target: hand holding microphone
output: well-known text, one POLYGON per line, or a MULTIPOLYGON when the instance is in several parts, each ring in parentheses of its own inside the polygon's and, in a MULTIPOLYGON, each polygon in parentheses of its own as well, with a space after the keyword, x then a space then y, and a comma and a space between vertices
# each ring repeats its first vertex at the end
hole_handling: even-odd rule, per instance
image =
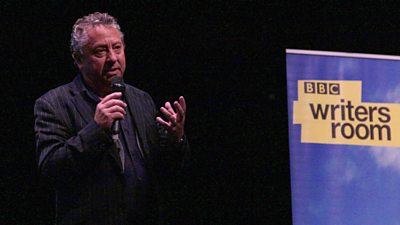
POLYGON ((111 134, 118 134, 120 127, 119 123, 121 119, 123 119, 126 113, 125 109, 127 105, 123 101, 125 90, 125 86, 122 77, 117 76, 112 79, 111 87, 112 93, 103 98, 98 104, 96 108, 95 117, 94 119, 97 124, 106 129, 111 129, 111 134))

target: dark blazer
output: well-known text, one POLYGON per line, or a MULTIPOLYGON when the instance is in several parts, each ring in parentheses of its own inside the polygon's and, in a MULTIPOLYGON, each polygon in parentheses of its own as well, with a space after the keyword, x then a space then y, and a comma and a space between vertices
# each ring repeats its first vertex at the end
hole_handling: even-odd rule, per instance
MULTIPOLYGON (((39 168, 42 174, 56 190, 56 220, 58 224, 126 224, 126 210, 123 196, 124 182, 124 177, 121 173, 121 161, 115 145, 112 141, 111 136, 94 121, 95 105, 89 100, 86 89, 79 74, 72 82, 51 90, 36 100, 34 111, 35 119, 35 134, 39 168)), ((186 139, 183 144, 177 145, 166 139, 164 133, 155 122, 156 112, 153 100, 148 94, 130 85, 126 85, 125 97, 137 132, 141 152, 145 159, 145 163, 151 175, 155 189, 157 194, 157 176, 162 168, 174 168, 178 169, 189 155, 189 149, 186 139), (163 162, 175 162, 175 164, 162 167, 158 167, 163 156, 170 157, 163 162), (172 156, 176 160, 170 160, 172 156)))

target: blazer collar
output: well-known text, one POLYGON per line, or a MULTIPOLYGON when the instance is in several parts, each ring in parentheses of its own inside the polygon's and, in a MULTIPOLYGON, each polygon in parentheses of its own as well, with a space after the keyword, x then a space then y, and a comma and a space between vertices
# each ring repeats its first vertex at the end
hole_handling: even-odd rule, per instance
POLYGON ((91 97, 88 89, 85 84, 84 84, 82 75, 78 74, 71 83, 70 90, 73 97, 74 104, 80 114, 85 122, 88 123, 93 120, 95 109, 92 104, 97 104, 93 98, 91 97))
POLYGON ((84 83, 83 79, 82 74, 78 73, 75 77, 71 83, 70 87, 71 92, 75 95, 85 92, 87 92, 87 88, 85 84, 84 83))

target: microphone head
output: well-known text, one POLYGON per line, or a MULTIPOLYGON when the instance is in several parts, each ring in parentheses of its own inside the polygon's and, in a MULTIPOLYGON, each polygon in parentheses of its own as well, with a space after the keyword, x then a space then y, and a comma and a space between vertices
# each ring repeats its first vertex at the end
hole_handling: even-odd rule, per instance
POLYGON ((123 95, 125 91, 125 87, 124 82, 122 77, 118 76, 114 76, 111 81, 111 89, 113 93, 116 92, 122 92, 123 95))

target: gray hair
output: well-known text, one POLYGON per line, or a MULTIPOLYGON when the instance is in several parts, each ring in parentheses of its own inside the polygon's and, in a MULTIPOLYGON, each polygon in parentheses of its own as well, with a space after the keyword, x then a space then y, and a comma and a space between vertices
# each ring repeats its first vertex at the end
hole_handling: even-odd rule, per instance
POLYGON ((124 36, 116 19, 112 16, 107 13, 96 12, 78 19, 75 23, 72 29, 71 38, 71 43, 70 47, 73 58, 76 53, 82 53, 82 49, 85 44, 87 44, 88 38, 87 33, 88 29, 97 26, 101 25, 106 26, 110 26, 118 30, 121 36, 122 42, 124 36))

